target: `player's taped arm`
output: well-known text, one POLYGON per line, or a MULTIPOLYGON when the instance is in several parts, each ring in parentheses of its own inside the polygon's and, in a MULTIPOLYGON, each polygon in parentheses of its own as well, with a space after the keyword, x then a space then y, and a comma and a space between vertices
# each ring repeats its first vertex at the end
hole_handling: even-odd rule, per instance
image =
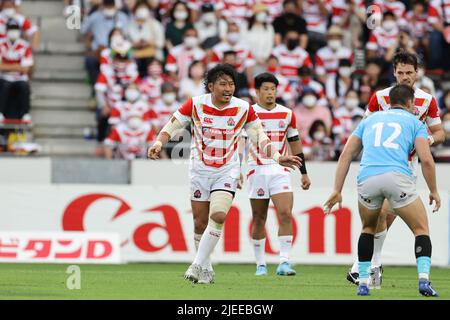
POLYGON ((184 127, 182 123, 177 119, 173 116, 172 116, 171 120, 163 127, 157 137, 155 144, 160 144, 160 147, 161 146, 169 142, 170 140, 176 132, 178 130, 183 128, 184 127))
POLYGON ((255 123, 250 124, 246 129, 247 134, 251 142, 260 147, 263 152, 267 157, 271 158, 278 163, 281 155, 278 151, 274 150, 271 141, 265 133, 260 121, 255 121, 255 123))

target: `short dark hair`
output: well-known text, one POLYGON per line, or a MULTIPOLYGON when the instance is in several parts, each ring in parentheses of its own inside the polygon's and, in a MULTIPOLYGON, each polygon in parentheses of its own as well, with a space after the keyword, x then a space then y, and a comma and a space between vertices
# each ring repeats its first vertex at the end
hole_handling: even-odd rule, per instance
POLYGON ((275 86, 278 86, 279 82, 277 78, 272 74, 267 72, 265 72, 258 74, 254 79, 255 90, 256 89, 260 89, 260 88, 264 82, 267 82, 275 84, 275 86))
POLYGON ((386 17, 390 16, 389 17, 395 18, 395 14, 391 11, 385 11, 383 14, 383 21, 386 17))
POLYGON ((391 106, 398 105, 404 106, 405 108, 408 101, 414 100, 414 90, 411 86, 403 84, 398 84, 391 89, 389 93, 390 104, 391 106))
POLYGON ((412 65, 416 71, 418 68, 419 61, 416 54, 408 52, 402 49, 399 49, 395 54, 393 58, 393 64, 394 70, 395 70, 398 64, 405 64, 412 65))
POLYGON ((213 83, 217 81, 217 79, 224 75, 230 76, 236 85, 237 81, 237 74, 234 68, 229 64, 218 64, 207 72, 204 82, 206 92, 211 93, 211 92, 208 87, 208 83, 213 83))

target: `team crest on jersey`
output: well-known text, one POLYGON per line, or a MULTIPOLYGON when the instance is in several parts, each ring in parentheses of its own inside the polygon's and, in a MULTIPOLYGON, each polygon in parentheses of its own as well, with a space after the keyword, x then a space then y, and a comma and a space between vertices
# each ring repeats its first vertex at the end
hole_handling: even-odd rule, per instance
POLYGON ((224 183, 224 187, 227 188, 231 188, 231 184, 229 183, 224 183))
POLYGON ((235 122, 233 118, 231 117, 230 117, 227 122, 227 125, 230 126, 235 126, 235 122))
POLYGON ((261 197, 262 195, 263 197, 265 193, 264 189, 260 188, 257 190, 257 195, 261 197))
POLYGON ((207 124, 212 125, 213 123, 213 118, 204 117, 204 119, 203 119, 205 124, 207 124))
POLYGON ((418 115, 420 114, 420 110, 416 107, 414 106, 412 110, 412 113, 417 116, 418 115))
POLYGON ((285 124, 284 121, 280 120, 278 124, 279 129, 280 128, 284 128, 285 124))
POLYGON ((261 122, 262 127, 265 128, 266 126, 265 122, 261 122))
POLYGON ((194 193, 194 198, 198 198, 197 199, 201 197, 201 193, 200 190, 196 190, 194 193))
POLYGON ((283 190, 288 190, 289 188, 289 186, 285 185, 283 186, 283 190))

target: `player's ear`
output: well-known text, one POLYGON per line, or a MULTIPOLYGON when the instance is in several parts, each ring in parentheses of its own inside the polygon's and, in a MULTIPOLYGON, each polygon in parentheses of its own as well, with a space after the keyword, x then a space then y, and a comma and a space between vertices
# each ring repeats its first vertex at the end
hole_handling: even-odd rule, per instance
POLYGON ((213 83, 211 82, 209 83, 207 84, 209 85, 207 85, 210 92, 213 92, 213 83))

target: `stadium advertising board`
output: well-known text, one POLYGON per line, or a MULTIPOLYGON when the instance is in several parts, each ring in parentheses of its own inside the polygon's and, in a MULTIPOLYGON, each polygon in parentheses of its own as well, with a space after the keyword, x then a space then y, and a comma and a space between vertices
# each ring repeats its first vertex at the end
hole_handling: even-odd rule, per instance
POLYGON ((68 232, 33 232, 0 232, 0 262, 21 262, 28 263, 32 262, 59 263, 103 263, 108 264, 121 263, 120 254, 119 235, 115 233, 68 232))
MULTIPOLYGON (((194 256, 193 225, 188 186, 184 186, 100 185, 48 185, 36 186, 0 186, 2 221, 0 230, 28 232, 59 232, 64 231, 116 233, 120 235, 121 258, 123 262, 191 262, 194 256)), ((357 208, 356 190, 349 188, 343 191, 343 209, 336 208, 330 215, 325 216, 321 207, 330 192, 330 188, 315 188, 307 192, 295 190, 293 215, 294 237, 291 259, 294 264, 351 264, 356 254, 358 238, 361 226, 357 208)), ((245 188, 238 192, 226 221, 223 236, 213 254, 213 262, 254 263, 254 256, 250 235, 252 219, 249 202, 245 188)), ((397 220, 389 232, 384 247, 383 258, 384 264, 414 265, 414 237, 402 221, 397 220)), ((433 246, 433 265, 447 266, 449 261, 449 201, 447 193, 441 192, 443 206, 438 214, 432 214, 427 205, 433 246)), ((278 263, 277 221, 275 212, 272 206, 269 211, 266 229, 267 236, 266 247, 268 263, 278 263)), ((428 197, 427 190, 421 190, 420 195, 425 201, 428 197)))

